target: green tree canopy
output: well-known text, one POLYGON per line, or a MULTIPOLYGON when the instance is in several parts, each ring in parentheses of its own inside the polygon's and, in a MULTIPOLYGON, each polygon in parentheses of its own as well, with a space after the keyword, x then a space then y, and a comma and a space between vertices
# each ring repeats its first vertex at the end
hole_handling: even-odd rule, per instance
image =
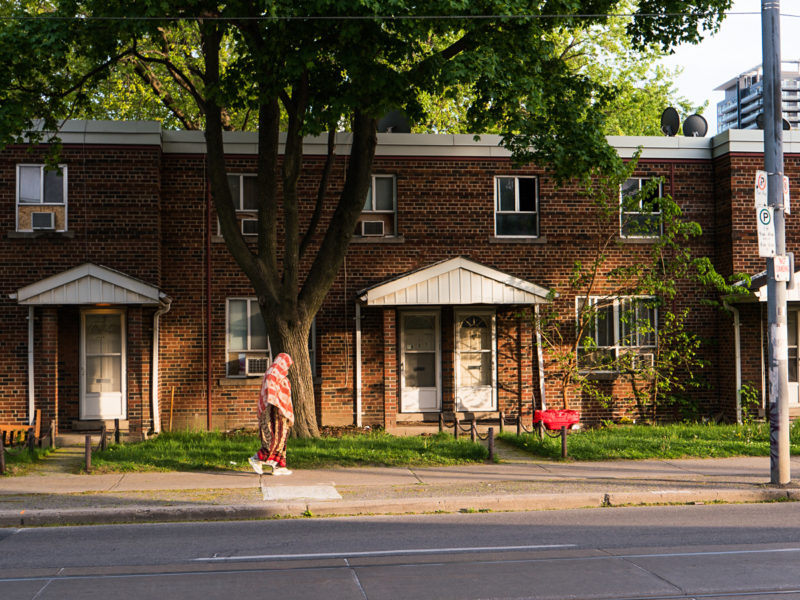
MULTIPOLYGON (((16 140, 40 118, 45 131, 56 131, 60 120, 90 110, 105 98, 113 104, 114 88, 106 80, 127 62, 172 81, 161 92, 181 90, 180 99, 170 105, 152 84, 145 85, 180 124, 190 115, 199 115, 205 135, 211 192, 227 246, 257 294, 274 352, 287 351, 296 359, 290 375, 296 403, 296 434, 316 436, 312 381, 306 341, 311 324, 340 267, 367 192, 375 148, 377 118, 394 108, 404 109, 414 123, 427 121, 423 93, 436 97, 464 86, 473 95, 464 120, 469 132, 498 131, 516 160, 546 162, 558 179, 614 168, 619 160, 604 138, 606 108, 614 89, 575 68, 565 58, 556 38, 564 30, 602 25, 620 8, 620 0, 421 0, 410 5, 402 0, 227 0, 15 0, 0 14, 0 145, 16 140), (344 188, 334 199, 327 192, 327 169, 319 181, 318 203, 336 204, 331 220, 300 229, 297 183, 303 166, 303 136, 335 131, 344 124, 353 132, 344 188), (239 230, 227 182, 222 133, 248 117, 258 122, 259 235, 257 246, 248 245, 239 230), (279 155, 279 129, 286 130, 284 152, 279 155), (308 252, 311 266, 301 271, 300 260, 308 252)), ((703 30, 716 30, 732 0, 638 0, 634 17, 626 26, 634 49, 698 41, 703 30)))

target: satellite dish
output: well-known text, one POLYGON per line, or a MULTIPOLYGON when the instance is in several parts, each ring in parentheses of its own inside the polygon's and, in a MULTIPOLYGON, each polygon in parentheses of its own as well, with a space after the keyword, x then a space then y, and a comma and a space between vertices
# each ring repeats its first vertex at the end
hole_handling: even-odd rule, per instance
POLYGON ((410 133, 411 129, 410 124, 404 112, 400 110, 391 110, 378 121, 377 126, 377 131, 381 133, 410 133))
MULTIPOLYGON (((763 130, 765 126, 764 121, 764 113, 762 112, 757 115, 756 124, 758 129, 763 130)), ((785 132, 791 130, 791 125, 789 121, 785 119, 782 119, 782 128, 785 132)))
POLYGON ((661 131, 668 136, 675 136, 677 133, 680 126, 680 119, 676 110, 672 107, 668 107, 663 112, 661 118, 661 131))
POLYGON ((708 126, 706 119, 700 115, 696 114, 693 114, 684 121, 683 128, 684 135, 688 137, 703 137, 707 134, 708 126))

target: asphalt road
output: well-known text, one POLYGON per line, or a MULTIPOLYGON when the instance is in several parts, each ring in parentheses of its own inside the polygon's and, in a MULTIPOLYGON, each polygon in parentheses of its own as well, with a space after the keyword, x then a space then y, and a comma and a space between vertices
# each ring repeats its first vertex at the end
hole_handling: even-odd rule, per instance
POLYGON ((282 520, 274 521, 0 529, 0 598, 44 600, 111 597, 118 599, 235 599, 242 598, 396 600, 519 598, 632 598, 756 600, 800 599, 800 503, 773 504, 648 507, 513 513, 481 513, 395 517, 282 520))

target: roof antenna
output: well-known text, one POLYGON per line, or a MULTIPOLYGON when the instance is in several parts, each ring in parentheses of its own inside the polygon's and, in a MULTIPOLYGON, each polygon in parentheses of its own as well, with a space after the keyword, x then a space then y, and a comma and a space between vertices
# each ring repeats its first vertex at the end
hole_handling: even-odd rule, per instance
POLYGON ((663 112, 661 118, 661 131, 666 135, 671 137, 676 135, 680 126, 680 119, 676 110, 672 107, 668 107, 663 112))

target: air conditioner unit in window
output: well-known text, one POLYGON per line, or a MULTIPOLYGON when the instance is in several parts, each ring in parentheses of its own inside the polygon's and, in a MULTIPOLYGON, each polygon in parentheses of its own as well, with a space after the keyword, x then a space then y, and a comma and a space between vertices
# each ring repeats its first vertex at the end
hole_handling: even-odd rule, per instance
POLYGON ((247 358, 246 375, 257 375, 265 373, 269 365, 269 358, 266 356, 251 356, 247 358))
POLYGON ((54 213, 46 212, 33 212, 31 215, 31 228, 34 230, 52 230, 55 228, 54 217, 54 213))
POLYGON ((258 235, 258 219, 243 219, 241 222, 241 230, 243 235, 258 235))
POLYGON ((384 235, 384 221, 361 221, 361 235, 365 237, 369 236, 373 236, 378 237, 384 235))

